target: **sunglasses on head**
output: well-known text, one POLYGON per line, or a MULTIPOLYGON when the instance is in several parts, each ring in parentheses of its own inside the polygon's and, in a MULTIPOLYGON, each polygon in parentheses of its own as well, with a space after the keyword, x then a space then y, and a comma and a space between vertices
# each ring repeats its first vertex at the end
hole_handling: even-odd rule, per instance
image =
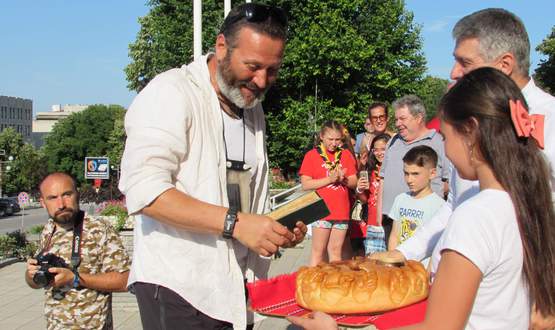
POLYGON ((287 24, 287 18, 283 10, 279 8, 271 6, 260 4, 248 3, 244 4, 238 13, 232 16, 228 15, 225 20, 221 30, 224 31, 242 19, 245 18, 248 22, 257 23, 266 21, 270 17, 279 24, 286 28, 287 24))

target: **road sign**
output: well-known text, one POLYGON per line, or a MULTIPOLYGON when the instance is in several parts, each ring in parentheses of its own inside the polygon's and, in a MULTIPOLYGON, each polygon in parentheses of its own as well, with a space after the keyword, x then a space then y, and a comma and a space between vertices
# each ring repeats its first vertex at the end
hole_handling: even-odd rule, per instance
POLYGON ((29 201, 29 195, 25 192, 20 192, 18 195, 18 200, 19 204, 24 205, 28 203, 29 201))
POLYGON ((85 157, 85 179, 109 179, 109 157, 85 157))

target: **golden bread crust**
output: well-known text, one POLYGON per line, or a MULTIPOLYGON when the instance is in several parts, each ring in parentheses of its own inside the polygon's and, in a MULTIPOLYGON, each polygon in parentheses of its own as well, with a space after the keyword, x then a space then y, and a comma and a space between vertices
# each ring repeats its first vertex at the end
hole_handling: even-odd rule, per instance
POLYGON ((323 263, 315 267, 301 267, 297 273, 296 284, 296 299, 298 304, 304 308, 331 313, 367 313, 387 311, 409 305, 425 299, 428 295, 429 288, 427 272, 420 262, 410 260, 400 267, 394 267, 379 263, 374 260, 360 259, 330 263, 323 263))

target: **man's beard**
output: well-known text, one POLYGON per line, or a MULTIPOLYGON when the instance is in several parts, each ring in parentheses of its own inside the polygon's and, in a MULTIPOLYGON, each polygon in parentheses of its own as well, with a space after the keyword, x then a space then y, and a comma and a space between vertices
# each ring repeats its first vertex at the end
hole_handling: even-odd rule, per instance
POLYGON ((64 208, 64 209, 56 211, 54 215, 51 215, 52 220, 57 223, 61 225, 69 224, 73 222, 79 210, 75 210, 72 208, 64 208))
POLYGON ((248 109, 253 108, 263 101, 267 89, 261 90, 253 83, 249 81, 238 81, 231 70, 230 63, 230 53, 228 53, 221 63, 218 63, 216 73, 216 80, 221 93, 223 95, 232 103, 237 107, 241 109, 248 109), (242 94, 240 88, 245 87, 247 88, 257 96, 249 103, 247 103, 242 94))

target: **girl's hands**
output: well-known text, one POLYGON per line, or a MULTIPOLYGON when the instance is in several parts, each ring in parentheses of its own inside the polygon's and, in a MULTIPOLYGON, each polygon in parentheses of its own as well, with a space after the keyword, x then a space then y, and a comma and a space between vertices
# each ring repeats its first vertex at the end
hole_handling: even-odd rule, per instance
POLYGON ((366 190, 369 190, 369 182, 367 178, 363 177, 362 177, 358 179, 357 184, 356 191, 359 193, 361 193, 366 190))
POLYGON ((329 172, 329 176, 331 183, 336 183, 343 182, 345 178, 343 170, 341 168, 337 167, 329 172))

